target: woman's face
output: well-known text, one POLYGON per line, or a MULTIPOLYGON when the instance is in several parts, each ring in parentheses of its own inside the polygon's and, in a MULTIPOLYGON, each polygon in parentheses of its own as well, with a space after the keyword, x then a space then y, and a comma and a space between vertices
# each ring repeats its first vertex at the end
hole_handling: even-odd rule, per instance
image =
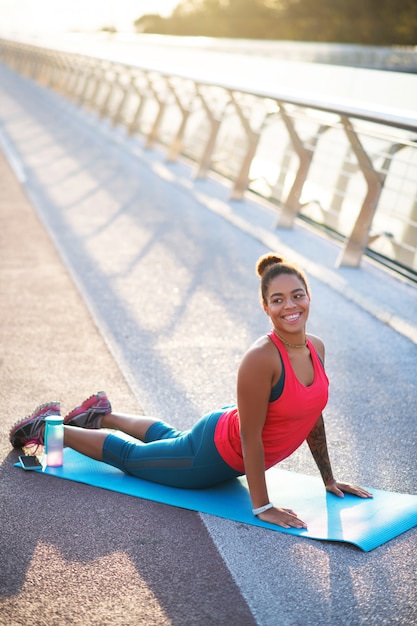
POLYGON ((305 287, 300 279, 296 275, 290 274, 283 274, 274 278, 270 283, 267 294, 266 303, 264 301, 264 309, 276 329, 280 333, 295 333, 304 331, 309 312, 310 300, 305 287))

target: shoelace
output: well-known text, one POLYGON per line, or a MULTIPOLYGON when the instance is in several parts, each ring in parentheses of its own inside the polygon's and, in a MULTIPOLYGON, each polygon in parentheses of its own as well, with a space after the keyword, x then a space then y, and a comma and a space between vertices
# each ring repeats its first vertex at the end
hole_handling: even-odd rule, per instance
POLYGON ((44 446, 43 442, 40 441, 40 439, 32 439, 25 443, 24 447, 29 447, 36 446, 35 450, 34 450, 33 454, 36 454, 40 447, 44 446))

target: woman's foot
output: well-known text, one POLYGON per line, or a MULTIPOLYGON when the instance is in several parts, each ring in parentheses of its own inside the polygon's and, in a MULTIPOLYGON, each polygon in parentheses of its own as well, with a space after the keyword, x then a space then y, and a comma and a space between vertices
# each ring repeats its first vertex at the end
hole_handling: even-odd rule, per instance
POLYGON ((39 406, 31 415, 20 420, 10 429, 9 436, 10 441, 13 447, 18 448, 33 445, 40 446, 44 445, 45 418, 49 416, 60 416, 60 404, 56 402, 44 404, 39 406))
POLYGON ((64 425, 75 426, 90 429, 97 429, 101 428, 102 418, 113 410, 105 392, 101 391, 86 400, 78 407, 71 411, 64 419, 64 425))

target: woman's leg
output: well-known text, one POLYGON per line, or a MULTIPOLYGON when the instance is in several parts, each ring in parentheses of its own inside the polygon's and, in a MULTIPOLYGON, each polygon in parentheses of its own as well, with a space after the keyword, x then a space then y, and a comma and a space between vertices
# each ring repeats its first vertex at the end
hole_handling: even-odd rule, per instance
POLYGON ((145 441, 146 432, 152 425, 162 421, 148 416, 141 416, 119 413, 110 413, 102 417, 101 427, 104 428, 119 430, 141 441, 145 441))
POLYGON ((105 440, 109 433, 103 431, 86 429, 73 426, 64 426, 64 445, 73 449, 87 456, 96 460, 102 461, 103 453, 103 445, 105 440))
POLYGON ((111 433, 98 429, 88 429, 64 425, 64 444, 89 457, 110 464, 129 474, 157 483, 184 488, 204 488, 240 475, 222 460, 214 444, 214 430, 222 410, 201 418, 190 431, 180 432, 166 424, 151 418, 140 418, 134 416, 114 415, 108 420, 107 426, 122 427, 138 435, 145 436, 147 430, 152 428, 148 436, 149 443, 142 443, 137 437, 125 436, 120 432, 111 433))
MULTIPOLYGON (((151 426, 156 425, 151 440, 157 440, 169 438, 174 438, 180 436, 181 432, 155 418, 125 414, 112 414, 104 415, 102 423, 102 428, 113 429, 118 430, 125 434, 130 435, 141 442, 145 441, 147 432, 151 426)), ((103 461, 103 444, 109 433, 98 429, 89 429, 76 426, 64 425, 64 445, 92 458, 103 461)))
POLYGON ((223 461, 216 448, 214 441, 215 428, 222 411, 218 411, 203 417, 188 431, 180 432, 161 422, 156 422, 149 430, 146 444, 125 436, 120 433, 110 433, 103 443, 102 458, 104 462, 114 466, 131 475, 153 482, 170 486, 195 489, 211 486, 240 475, 223 461))

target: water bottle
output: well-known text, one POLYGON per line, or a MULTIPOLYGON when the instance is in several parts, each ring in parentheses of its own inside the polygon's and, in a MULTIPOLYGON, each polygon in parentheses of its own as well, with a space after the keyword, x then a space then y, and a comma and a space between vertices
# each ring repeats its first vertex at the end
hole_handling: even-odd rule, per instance
POLYGON ((49 416, 45 418, 45 433, 44 438, 46 461, 46 465, 52 467, 58 467, 63 465, 63 439, 64 435, 63 418, 60 416, 49 416))

